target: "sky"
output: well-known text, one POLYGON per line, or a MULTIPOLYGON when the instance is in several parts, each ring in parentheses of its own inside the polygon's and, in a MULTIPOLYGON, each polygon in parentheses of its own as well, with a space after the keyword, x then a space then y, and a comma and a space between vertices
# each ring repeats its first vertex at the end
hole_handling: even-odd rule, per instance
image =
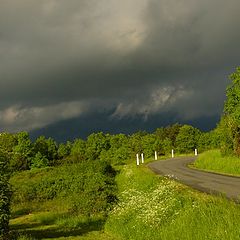
POLYGON ((0 131, 28 131, 37 134, 51 134, 60 138, 74 137, 101 130, 113 132, 129 132, 140 129, 152 129, 175 122, 192 123, 203 129, 209 129, 215 126, 222 112, 226 87, 231 81, 227 78, 240 64, 240 33, 239 29, 240 17, 240 0, 127 0, 42 0, 38 1, 26 0, 0 0, 0 131))

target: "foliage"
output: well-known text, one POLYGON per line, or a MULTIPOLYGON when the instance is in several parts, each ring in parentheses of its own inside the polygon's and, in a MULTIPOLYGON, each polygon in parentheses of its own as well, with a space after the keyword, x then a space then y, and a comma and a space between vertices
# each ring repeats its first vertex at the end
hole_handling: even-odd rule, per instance
POLYGON ((33 147, 30 139, 29 138, 29 134, 26 132, 21 132, 17 134, 16 135, 17 141, 17 145, 13 147, 13 152, 12 157, 10 161, 10 168, 15 171, 20 170, 24 170, 29 169, 30 164, 32 155, 33 153, 33 147))
POLYGON ((86 143, 86 155, 88 159, 93 160, 98 159, 101 153, 101 151, 106 150, 108 150, 110 147, 110 135, 106 134, 106 135, 101 132, 97 133, 94 133, 88 136, 86 143))
POLYGON ((47 167, 49 164, 48 160, 45 156, 40 153, 42 152, 39 152, 32 158, 31 163, 31 169, 38 168, 47 167))
POLYGON ((47 139, 43 136, 41 136, 37 138, 34 144, 34 152, 39 155, 39 153, 45 158, 48 160, 48 165, 50 165, 50 166, 54 164, 54 160, 57 159, 58 154, 57 153, 57 145, 53 138, 49 138, 47 139))
POLYGON ((85 160, 86 158, 86 153, 85 155, 86 149, 86 145, 85 141, 84 141, 81 139, 76 139, 73 144, 71 148, 70 154, 72 158, 76 161, 78 161, 85 160))
POLYGON ((234 73, 230 75, 231 84, 227 87, 226 94, 227 98, 224 105, 224 115, 222 121, 223 123, 224 121, 225 126, 222 126, 222 131, 224 131, 227 135, 227 137, 223 139, 222 144, 223 153, 227 151, 231 150, 238 156, 240 156, 240 67, 238 67, 234 73))
POLYGON ((17 139, 15 135, 10 133, 5 132, 0 134, 0 145, 1 151, 5 153, 10 154, 12 153, 13 149, 17 144, 17 139))
POLYGON ((115 191, 116 191, 114 179, 115 175, 114 169, 108 164, 102 161, 84 161, 77 164, 65 165, 64 166, 24 172, 17 174, 11 179, 11 182, 14 187, 13 202, 15 204, 22 204, 33 201, 38 202, 60 198, 68 199, 69 205, 69 211, 74 214, 76 213, 80 213, 84 215, 90 215, 98 213, 106 213, 112 202, 115 201, 115 191))
POLYGON ((8 175, 8 161, 6 156, 4 153, 0 152, 0 240, 1 238, 5 239, 8 233, 9 228, 8 227, 10 216, 10 199, 11 195, 10 188, 8 180, 9 176, 8 175))
POLYGON ((66 144, 62 143, 59 144, 58 149, 58 159, 63 159, 69 156, 71 152, 72 146, 71 142, 68 141, 66 144))
POLYGON ((186 153, 193 152, 196 147, 197 149, 197 145, 200 135, 200 131, 196 128, 193 127, 189 125, 185 125, 181 127, 178 136, 177 134, 176 142, 177 148, 180 153, 186 153))

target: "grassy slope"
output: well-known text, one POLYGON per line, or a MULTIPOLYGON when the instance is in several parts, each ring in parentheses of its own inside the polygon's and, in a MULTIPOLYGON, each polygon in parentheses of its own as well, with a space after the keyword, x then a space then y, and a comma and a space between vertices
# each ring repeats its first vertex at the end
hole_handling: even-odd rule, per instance
POLYGON ((12 217, 10 223, 11 230, 16 230, 23 236, 18 239, 89 239, 103 239, 109 240, 114 238, 103 232, 103 228, 105 221, 104 215, 99 214, 92 217, 86 217, 75 211, 75 204, 81 203, 81 195, 74 193, 81 181, 81 177, 79 177, 81 168, 77 165, 72 165, 68 167, 48 168, 39 170, 22 172, 12 177, 11 183, 16 192, 13 197, 12 212, 12 217), (52 195, 56 191, 60 192, 60 195, 51 199, 45 198, 52 195), (34 200, 36 196, 40 199, 34 200), (29 196, 29 200, 26 200, 27 196, 29 196))
POLYGON ((218 150, 212 150, 203 153, 199 155, 198 159, 195 161, 194 166, 199 169, 211 171, 233 175, 239 175, 240 177, 240 159, 234 156, 222 157, 220 151, 218 150))
POLYGON ((106 231, 111 233, 123 239, 150 239, 154 240, 165 239, 167 240, 172 239, 195 239, 199 240, 204 239, 240 239, 240 231, 239 227, 240 221, 240 206, 228 201, 228 200, 210 196, 190 189, 187 187, 168 179, 165 179, 152 174, 149 170, 142 166, 138 168, 132 164, 124 167, 121 173, 118 177, 119 188, 120 192, 120 203, 115 208, 109 217, 105 226, 106 231))
POLYGON ((119 202, 110 214, 106 222, 102 218, 88 219, 78 216, 73 216, 65 215, 68 207, 68 202, 61 199, 46 201, 41 204, 28 203, 23 205, 17 205, 13 206, 13 218, 11 222, 12 229, 17 229, 32 236, 28 238, 24 237, 20 239, 100 239, 136 239, 140 240, 151 239, 151 240, 170 239, 198 240, 205 239, 226 239, 231 240, 240 239, 240 206, 221 198, 214 197, 192 190, 187 187, 173 181, 155 175, 143 165, 137 167, 133 164, 129 164, 120 168, 120 173, 117 177, 117 181, 119 189, 119 202))

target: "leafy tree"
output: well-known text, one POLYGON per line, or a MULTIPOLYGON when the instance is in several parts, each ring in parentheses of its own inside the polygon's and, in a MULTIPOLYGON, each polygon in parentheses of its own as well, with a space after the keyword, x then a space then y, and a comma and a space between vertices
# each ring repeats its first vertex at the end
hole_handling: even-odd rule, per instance
POLYGON ((59 159, 63 159, 69 156, 71 152, 72 145, 71 142, 68 141, 66 144, 62 143, 60 143, 58 147, 58 151, 57 154, 58 152, 58 157, 59 159))
POLYGON ((110 136, 111 135, 107 134, 106 135, 101 132, 97 133, 94 133, 88 136, 86 144, 86 155, 88 159, 93 160, 98 159, 101 153, 101 151, 106 150, 108 150, 110 147, 110 136))
POLYGON ((231 84, 227 87, 227 91, 226 92, 227 98, 225 102, 224 109, 224 115, 221 122, 222 124, 220 124, 220 129, 226 133, 228 138, 224 138, 222 142, 222 146, 223 152, 227 152, 225 150, 229 151, 233 150, 236 155, 240 156, 240 67, 238 67, 234 73, 230 75, 231 84), (221 125, 223 124, 224 122, 225 126, 221 125))
POLYGON ((155 136, 156 134, 157 140, 162 141, 167 138, 167 134, 164 127, 160 127, 162 128, 157 128, 155 132, 154 131, 155 136))
POLYGON ((195 147, 196 149, 197 147, 198 140, 200 136, 200 131, 196 128, 193 127, 189 125, 183 125, 180 129, 179 133, 176 139, 176 144, 177 150, 181 153, 186 153, 194 151, 195 147))
POLYGON ((182 126, 183 125, 181 125, 177 123, 166 127, 165 130, 165 135, 166 137, 164 138, 168 138, 171 142, 171 145, 174 146, 175 146, 176 139, 182 126))
POLYGON ((27 132, 21 132, 16 135, 17 139, 17 145, 13 147, 13 153, 12 157, 10 161, 10 168, 13 170, 24 170, 29 169, 30 164, 32 155, 33 155, 33 147, 31 141, 27 132))
POLYGON ((84 140, 80 139, 76 139, 73 144, 71 150, 70 154, 74 159, 72 160, 78 161, 85 160, 86 158, 86 153, 85 155, 86 149, 86 142, 84 140))
POLYGON ((7 239, 7 237, 9 229, 8 224, 9 226, 10 212, 10 201, 11 195, 10 188, 8 180, 9 180, 8 169, 8 161, 6 156, 7 155, 2 152, 0 152, 0 239, 7 239))
POLYGON ((119 165, 119 164, 123 164, 130 158, 131 154, 129 146, 129 140, 127 136, 123 134, 118 134, 110 136, 110 148, 107 150, 102 150, 100 155, 100 159, 103 160, 107 161, 109 163, 119 165))
POLYGON ((154 156, 155 148, 156 135, 152 134, 147 134, 142 137, 142 145, 143 151, 145 155, 147 158, 152 157, 154 156))
POLYGON ((54 160, 56 160, 58 155, 58 151, 57 144, 54 140, 55 139, 49 138, 47 139, 43 136, 41 136, 37 138, 34 144, 34 150, 36 154, 39 153, 41 153, 41 155, 46 157, 48 159, 49 163, 49 165, 53 165, 54 164, 54 160))
POLYGON ((5 153, 10 154, 12 153, 13 149, 17 144, 17 138, 14 134, 3 132, 5 133, 0 133, 0 147, 1 151, 5 153))
POLYGON ((173 144, 170 138, 167 138, 163 140, 162 144, 162 148, 163 152, 165 155, 170 154, 173 147, 173 144))
POLYGON ((143 137, 147 135, 147 132, 143 131, 138 131, 140 132, 137 132, 131 135, 129 141, 129 145, 132 153, 132 157, 135 157, 135 154, 140 153, 144 152, 143 151, 143 145, 142 141, 143 137))
POLYGON ((47 158, 39 152, 32 158, 31 165, 31 169, 35 168, 39 168, 46 167, 49 165, 49 162, 47 158))

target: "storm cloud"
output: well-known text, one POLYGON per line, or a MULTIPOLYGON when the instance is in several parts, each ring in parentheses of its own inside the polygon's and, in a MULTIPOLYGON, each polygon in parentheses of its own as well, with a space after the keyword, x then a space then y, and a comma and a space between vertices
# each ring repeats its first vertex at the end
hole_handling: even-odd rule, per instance
POLYGON ((96 112, 109 112, 109 119, 119 119, 140 117, 146 120, 150 117, 163 113, 174 112, 178 119, 188 119, 220 115, 223 105, 228 76, 239 65, 240 51, 239 44, 240 40, 239 21, 240 2, 236 0, 225 1, 221 0, 206 1, 188 0, 124 0, 120 1, 110 0, 44 0, 40 1, 20 0, 0 0, 1 5, 0 10, 0 129, 9 131, 32 130, 65 120, 96 112))

